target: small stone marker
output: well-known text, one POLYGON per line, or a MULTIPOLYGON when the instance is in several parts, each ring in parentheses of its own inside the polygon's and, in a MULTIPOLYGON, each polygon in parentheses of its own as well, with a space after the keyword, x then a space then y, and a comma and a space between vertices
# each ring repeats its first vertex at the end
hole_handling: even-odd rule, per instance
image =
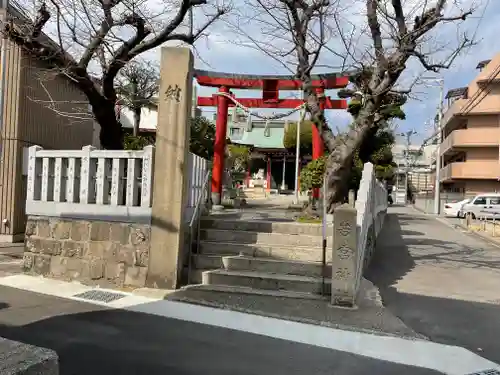
POLYGON ((348 204, 345 204, 335 209, 333 216, 333 231, 332 264, 331 297, 331 303, 336 306, 353 307, 355 302, 355 292, 357 265, 357 248, 356 209, 348 204))

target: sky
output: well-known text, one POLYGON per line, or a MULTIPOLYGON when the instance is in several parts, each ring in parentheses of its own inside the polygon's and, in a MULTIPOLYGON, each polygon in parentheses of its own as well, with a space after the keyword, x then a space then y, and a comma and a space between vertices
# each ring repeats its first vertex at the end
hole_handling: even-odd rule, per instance
MULTIPOLYGON (((196 8, 194 12, 195 29, 203 24, 218 5, 231 3, 232 7, 228 15, 210 26, 194 46, 195 68, 237 74, 290 74, 295 71, 294 59, 276 58, 278 53, 290 50, 289 32, 275 29, 280 12, 275 6, 281 2, 274 0, 207 0, 207 4, 196 8), (266 15, 261 6, 250 6, 257 1, 270 4, 273 8, 266 15), (260 49, 255 46, 266 46, 260 49)), ((450 68, 432 76, 444 78, 444 94, 451 89, 465 86, 479 73, 476 69, 478 62, 491 58, 500 51, 500 44, 497 40, 500 28, 497 24, 500 14, 500 0, 448 0, 445 16, 455 16, 465 9, 474 8, 474 12, 465 22, 441 24, 432 31, 423 47, 423 52, 435 52, 430 57, 439 62, 453 50, 464 33, 474 37, 477 44, 463 51, 450 68)), ((372 49, 371 37, 367 34, 366 15, 366 0, 330 0, 331 7, 337 7, 327 19, 327 25, 335 25, 325 30, 328 40, 327 49, 324 48, 313 73, 329 73, 352 69, 353 58, 366 62, 366 52, 372 49), (349 55, 343 48, 345 41, 338 37, 338 29, 343 30, 343 35, 352 35, 349 55)), ((435 116, 438 107, 440 88, 436 81, 428 81, 415 87, 411 98, 405 105, 406 120, 397 122, 397 133, 415 130, 412 144, 418 144, 434 132, 428 122, 435 116)), ((157 31, 161 30, 178 10, 178 3, 171 0, 123 0, 115 10, 117 20, 130 12, 129 5, 139 6, 143 15, 148 17, 148 25, 157 31)), ((81 4, 91 4, 96 10, 88 18, 82 17, 80 8, 73 8, 73 0, 61 0, 65 5, 63 19, 76 19, 78 37, 85 43, 95 24, 100 24, 102 16, 99 1, 82 0, 81 4)), ((398 82, 400 88, 404 89, 419 76, 430 76, 417 60, 410 60, 404 73, 398 82)), ((344 129, 352 119, 346 110, 327 110, 325 114, 329 125, 335 131, 344 129)), ((430 7, 437 0, 403 0, 403 8, 408 20, 421 13, 423 2, 430 7)), ((160 50, 156 48, 140 55, 140 59, 151 65, 159 65, 160 50)), ((261 97, 261 92, 249 90, 235 90, 236 97, 261 97)), ((57 29, 55 22, 57 18, 53 17, 43 30, 53 37, 57 29)), ((33 14, 38 2, 33 0, 17 0, 33 14)), ((198 96, 210 96, 216 89, 203 87, 197 90, 198 96)), ((66 39, 71 51, 78 60, 78 43, 73 43, 71 39, 66 39)), ((117 42, 120 47, 123 38, 128 36, 133 30, 123 29, 117 42)), ((384 36, 391 30, 390 26, 379 16, 384 36)), ((281 92, 280 97, 300 97, 300 92, 281 92)), ((206 117, 212 118, 215 109, 204 108, 206 117)), ((313 23, 311 27, 315 32, 315 37, 319 36, 318 25, 313 23)), ((390 48, 390 38, 384 38, 384 46, 390 48)), ((325 93, 333 98, 338 94, 332 90, 325 93)), ((186 32, 186 24, 174 32, 186 32)), ((265 114, 273 110, 255 110, 265 114)), ((390 0, 382 0, 382 4, 390 4, 390 0)), ((298 112, 289 118, 298 119, 298 112)), ((388 12, 393 9, 389 5, 388 12)))
MULTIPOLYGON (((425 76, 442 77, 444 81, 444 95, 450 89, 466 86, 479 72, 476 68, 479 61, 492 58, 496 53, 500 53, 500 44, 496 43, 496 38, 500 28, 497 24, 500 14, 500 0, 464 0, 462 5, 466 6, 472 3, 478 7, 471 17, 457 30, 456 25, 446 25, 437 30, 436 43, 444 40, 443 44, 456 45, 457 33, 467 32, 474 35, 478 45, 471 47, 462 53, 448 70, 442 70, 439 75, 425 73, 425 76)), ((206 38, 199 41, 196 46, 196 55, 200 57, 196 59, 195 68, 233 73, 254 74, 290 74, 282 66, 262 52, 237 43, 231 43, 230 39, 234 37, 231 31, 224 27, 219 26, 206 38)), ((397 133, 413 130, 417 132, 412 139, 412 144, 418 144, 434 132, 428 123, 435 115, 439 100, 439 83, 427 80, 425 85, 419 85, 416 89, 415 98, 410 99, 404 107, 407 116, 407 120, 397 122, 397 133)), ((350 116, 346 111, 330 110, 326 114, 330 126, 334 129, 338 128, 343 129, 350 122, 350 116)), ((411 81, 411 77, 423 72, 421 66, 413 60, 408 66, 407 70, 402 78, 402 83, 411 81)), ((260 92, 246 90, 235 92, 238 97, 252 97, 259 96, 260 92)), ((198 88, 198 95, 210 95, 216 90, 209 88, 198 88)), ((364 18, 358 13, 354 18, 358 19, 354 22, 365 23, 364 18)), ((299 93, 281 93, 281 97, 297 95, 299 93)), ((214 110, 212 109, 204 112, 207 116, 211 116, 214 110)), ((336 92, 328 92, 329 96, 336 97, 336 92)), ((322 72, 335 71, 323 68, 322 72)))

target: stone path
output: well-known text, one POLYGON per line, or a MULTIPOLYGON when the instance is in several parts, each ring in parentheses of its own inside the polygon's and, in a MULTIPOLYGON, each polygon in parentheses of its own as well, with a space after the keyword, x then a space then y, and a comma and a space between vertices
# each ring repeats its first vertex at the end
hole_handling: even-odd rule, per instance
POLYGON ((293 196, 284 196, 274 195, 264 199, 247 199, 247 205, 237 209, 228 209, 218 212, 212 212, 210 216, 248 220, 264 220, 269 221, 292 222, 296 219, 300 212, 289 208, 289 207, 293 202, 293 196))
POLYGON ((496 362, 500 362, 500 249, 483 241, 477 237, 466 233, 408 207, 391 207, 383 230, 377 244, 377 250, 366 277, 379 287, 381 296, 385 307, 412 329, 434 341, 443 343, 463 346, 476 353, 496 362))

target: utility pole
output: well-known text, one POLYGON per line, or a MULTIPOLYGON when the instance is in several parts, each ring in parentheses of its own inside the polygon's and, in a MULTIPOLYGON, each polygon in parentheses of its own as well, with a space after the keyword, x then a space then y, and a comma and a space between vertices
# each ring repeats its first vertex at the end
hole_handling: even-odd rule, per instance
MULTIPOLYGON (((4 34, 1 41, 1 61, 0 65, 1 69, 0 78, 0 137, 3 130, 4 105, 5 100, 6 74, 7 52, 8 37, 4 34)), ((0 14, 2 26, 6 25, 8 21, 8 16, 9 0, 2 0, 1 3, 0 14)), ((0 141, 0 154, 4 146, 2 141, 0 141)))
POLYGON ((437 121, 437 138, 436 161, 436 167, 434 189, 435 187, 434 198, 434 213, 439 216, 440 213, 440 177, 441 161, 440 148, 442 141, 442 128, 441 124, 442 120, 443 105, 444 85, 444 80, 439 78, 440 87, 439 102, 438 106, 437 121))
POLYGON ((404 184, 404 190, 405 202, 408 195, 408 179, 410 167, 410 152, 411 138, 412 136, 417 134, 417 132, 413 129, 406 132, 400 133, 399 135, 405 138, 406 147, 405 152, 405 170, 404 177, 405 175, 404 184))

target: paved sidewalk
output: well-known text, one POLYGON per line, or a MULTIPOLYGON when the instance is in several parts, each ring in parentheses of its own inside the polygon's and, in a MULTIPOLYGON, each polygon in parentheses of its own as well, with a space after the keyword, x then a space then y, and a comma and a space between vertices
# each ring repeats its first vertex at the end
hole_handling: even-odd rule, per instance
POLYGON ((377 244, 377 251, 366 276, 379 288, 385 306, 412 329, 436 342, 462 346, 484 357, 496 362, 500 362, 500 249, 472 235, 456 229, 442 222, 408 207, 391 207, 383 230, 377 244))
POLYGON ((0 243, 0 277, 6 276, 22 272, 22 263, 24 247, 24 244, 0 243))

